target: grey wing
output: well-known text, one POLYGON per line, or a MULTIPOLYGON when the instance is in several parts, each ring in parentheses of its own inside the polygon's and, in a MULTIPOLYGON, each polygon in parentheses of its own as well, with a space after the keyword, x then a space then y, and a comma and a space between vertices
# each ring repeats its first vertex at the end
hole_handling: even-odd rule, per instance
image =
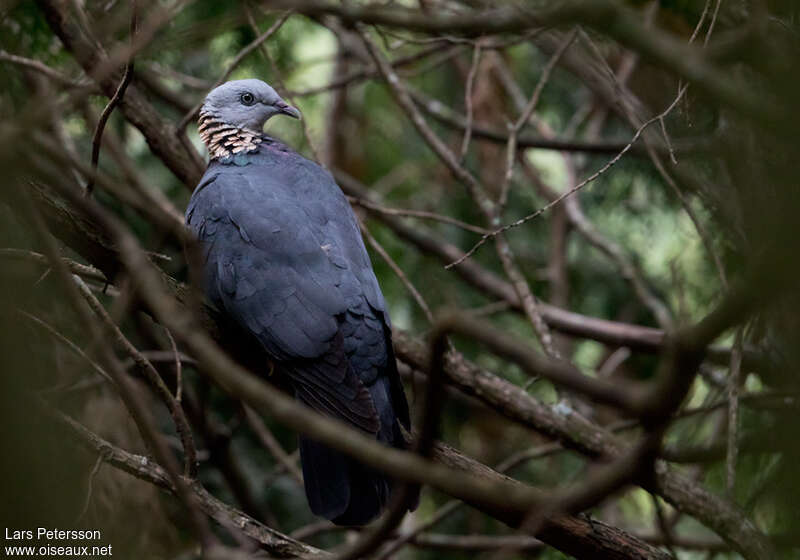
POLYGON ((187 223, 200 241, 205 257, 205 287, 209 299, 242 327, 254 335, 289 374, 299 398, 313 408, 344 419, 371 433, 377 433, 380 424, 372 398, 345 355, 339 321, 348 308, 366 295, 334 228, 318 223, 291 197, 282 195, 280 189, 268 189, 263 184, 253 185, 246 175, 225 170, 202 181, 187 209, 187 223))

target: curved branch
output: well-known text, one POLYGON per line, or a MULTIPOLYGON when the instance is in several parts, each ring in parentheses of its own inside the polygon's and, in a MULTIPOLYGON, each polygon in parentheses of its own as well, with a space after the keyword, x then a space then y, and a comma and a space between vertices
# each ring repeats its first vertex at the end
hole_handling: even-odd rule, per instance
MULTIPOLYGON (((133 50, 132 50, 124 71, 123 76, 113 95, 103 110, 97 122, 92 141, 91 167, 93 172, 90 176, 86 188, 87 195, 91 195, 94 187, 94 183, 98 165, 101 142, 103 134, 106 124, 114 109, 121 101, 133 77, 134 67, 133 50)), ((132 0, 131 6, 130 27, 130 41, 133 44, 137 26, 136 0, 132 0)))

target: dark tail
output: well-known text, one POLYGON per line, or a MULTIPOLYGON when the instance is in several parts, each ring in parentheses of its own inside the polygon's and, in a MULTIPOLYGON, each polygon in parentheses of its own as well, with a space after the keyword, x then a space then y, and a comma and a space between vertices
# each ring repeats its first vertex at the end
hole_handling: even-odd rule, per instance
MULTIPOLYGON (((313 513, 329 520, 338 525, 349 526, 365 525, 379 516, 388 503, 397 484, 388 476, 372 469, 345 455, 313 440, 301 436, 299 444, 307 499, 313 513)), ((380 379, 369 389, 374 399, 382 393, 384 398, 378 398, 382 427, 376 438, 380 441, 401 450, 407 447, 393 408, 386 397, 389 390, 387 379, 380 379)), ((409 500, 408 509, 415 510, 418 502, 418 488, 409 500)), ((405 410, 403 416, 408 417, 405 410)))
MULTIPOLYGON (((299 444, 307 499, 313 513, 338 525, 349 526, 362 526, 377 518, 388 504, 397 485, 390 477, 372 469, 345 455, 311 439, 301 437, 299 444)), ((364 385, 380 421, 378 432, 374 435, 378 441, 395 448, 406 449, 407 445, 401 427, 410 430, 409 409, 398 373, 391 343, 391 332, 384 326, 387 354, 386 367, 364 385)), ((419 487, 413 489, 407 500, 409 512, 417 508, 419 487)), ((304 401, 304 394, 296 390, 296 396, 304 401)))
POLYGON ((383 510, 391 495, 392 483, 386 476, 360 464, 349 457, 307 438, 301 437, 300 448, 305 487, 308 502, 313 513, 329 520, 338 525, 357 526, 365 525, 377 517, 383 510))

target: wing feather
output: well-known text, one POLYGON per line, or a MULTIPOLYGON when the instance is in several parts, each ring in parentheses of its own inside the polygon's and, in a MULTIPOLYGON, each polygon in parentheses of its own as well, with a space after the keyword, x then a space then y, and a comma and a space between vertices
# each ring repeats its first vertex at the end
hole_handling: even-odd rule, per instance
MULTIPOLYGON (((246 168, 226 168, 215 172, 215 179, 194 196, 187 212, 187 222, 207 250, 206 287, 209 297, 256 337, 287 373, 301 401, 321 412, 343 419, 370 433, 378 433, 381 423, 370 393, 349 361, 341 328, 347 310, 365 297, 360 270, 365 262, 352 263, 347 256, 354 251, 347 243, 363 247, 360 238, 344 239, 331 220, 312 215, 297 202, 296 193, 285 193, 276 185, 265 184, 246 175, 246 168)), ((325 203, 312 208, 312 213, 326 213, 325 203)))

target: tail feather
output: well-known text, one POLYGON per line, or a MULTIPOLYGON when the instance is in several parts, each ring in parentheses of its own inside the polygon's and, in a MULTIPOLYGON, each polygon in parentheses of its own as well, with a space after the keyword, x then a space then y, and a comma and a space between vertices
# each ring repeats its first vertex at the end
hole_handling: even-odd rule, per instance
POLYGON ((348 461, 346 457, 315 441, 301 436, 299 445, 305 489, 309 506, 314 514, 327 519, 335 519, 344 513, 350 501, 351 490, 348 461))
POLYGON ((350 526, 359 526, 367 524, 378 516, 387 504, 392 490, 392 481, 383 474, 362 465, 349 457, 311 439, 300 437, 300 448, 305 486, 308 502, 313 513, 330 520, 337 525, 350 526))
MULTIPOLYGON (((300 437, 300 451, 307 499, 313 513, 338 525, 349 526, 365 525, 379 516, 389 502, 397 484, 390 477, 318 442, 305 437, 300 437)), ((373 431, 371 425, 355 424, 352 419, 329 407, 319 406, 317 395, 305 389, 295 381, 295 394, 298 399, 321 412, 347 420, 374 436, 378 441, 394 448, 403 449, 407 447, 401 428, 408 430, 410 426, 408 406, 396 367, 388 328, 384 325, 384 335, 386 339, 386 363, 375 376, 368 375, 360 377, 374 411, 377 428, 373 431)), ((416 509, 419 498, 419 489, 417 486, 408 499, 407 506, 410 511, 416 509)), ((367 370, 376 367, 368 360, 363 366, 367 370)))
MULTIPOLYGON (((300 450, 307 498, 312 512, 339 525, 350 526, 364 525, 377 518, 389 502, 396 483, 388 476, 364 465, 349 457, 311 439, 300 437, 300 450)), ((400 420, 395 413, 392 401, 390 380, 383 376, 367 387, 380 419, 380 428, 375 435, 378 441, 399 449, 407 448, 402 432, 400 420)), ((415 510, 418 502, 418 488, 416 494, 409 499, 409 510, 415 510)))

